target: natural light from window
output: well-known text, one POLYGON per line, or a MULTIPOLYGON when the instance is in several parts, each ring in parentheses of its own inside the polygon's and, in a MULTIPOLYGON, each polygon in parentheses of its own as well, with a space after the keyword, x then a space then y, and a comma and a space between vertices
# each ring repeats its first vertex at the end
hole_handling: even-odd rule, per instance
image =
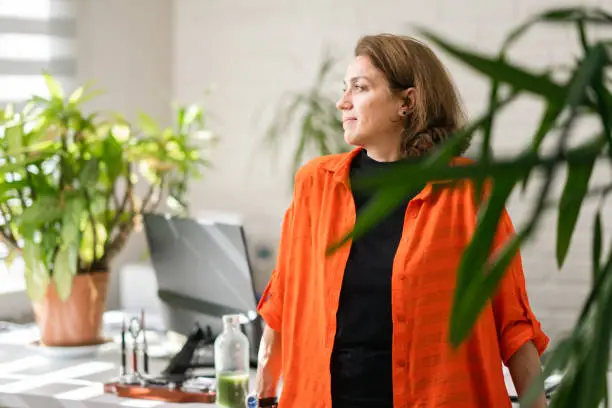
MULTIPOLYGON (((0 0, 0 109, 3 109, 5 104, 11 102, 19 103, 33 95, 48 96, 43 76, 36 74, 47 67, 52 67, 59 62, 73 60, 75 53, 75 36, 66 33, 66 24, 71 25, 75 15, 74 0, 0 0)), ((25 290, 24 271, 24 262, 19 256, 9 263, 3 261, 9 253, 5 243, 0 242, 0 293, 20 291, 25 290)), ((70 90, 67 84, 72 83, 71 78, 64 75, 51 72, 58 80, 70 90)))
POLYGON ((54 38, 47 35, 35 34, 0 34, 0 58, 23 61, 37 61, 41 60, 48 61, 53 59, 70 58, 74 53, 74 41, 69 39, 54 38))
POLYGON ((68 1, 54 0, 0 0, 0 17, 7 17, 27 19, 47 20, 52 17, 63 18, 73 16, 73 9, 72 2, 68 1))

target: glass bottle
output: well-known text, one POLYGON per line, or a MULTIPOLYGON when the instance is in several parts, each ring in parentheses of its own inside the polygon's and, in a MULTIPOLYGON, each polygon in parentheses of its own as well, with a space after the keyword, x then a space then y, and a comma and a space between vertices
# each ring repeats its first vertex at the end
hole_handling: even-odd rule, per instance
POLYGON ((241 331, 240 322, 240 315, 226 315, 222 317, 223 325, 223 332, 217 336, 214 345, 214 357, 216 380, 216 405, 226 408, 245 408, 246 404, 246 398, 249 393, 249 341, 247 336, 241 331))

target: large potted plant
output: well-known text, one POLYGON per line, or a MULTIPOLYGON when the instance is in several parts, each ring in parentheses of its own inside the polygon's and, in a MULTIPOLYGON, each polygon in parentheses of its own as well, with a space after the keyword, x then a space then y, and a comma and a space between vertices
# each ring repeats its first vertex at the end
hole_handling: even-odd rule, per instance
POLYGON ((81 105, 93 95, 83 86, 66 97, 57 81, 51 76, 45 75, 49 97, 33 96, 19 112, 9 106, 0 113, 0 233, 3 241, 10 247, 11 257, 20 256, 24 259, 27 295, 32 299, 35 318, 41 333, 41 343, 48 346, 73 346, 101 343, 101 323, 106 299, 110 262, 122 249, 131 232, 137 228, 143 213, 156 210, 163 198, 176 210, 184 211, 187 182, 198 175, 207 161, 202 154, 214 139, 206 129, 203 111, 197 106, 175 107, 174 127, 162 128, 149 116, 141 114, 135 126, 118 115, 105 117, 99 112, 84 114, 81 105))

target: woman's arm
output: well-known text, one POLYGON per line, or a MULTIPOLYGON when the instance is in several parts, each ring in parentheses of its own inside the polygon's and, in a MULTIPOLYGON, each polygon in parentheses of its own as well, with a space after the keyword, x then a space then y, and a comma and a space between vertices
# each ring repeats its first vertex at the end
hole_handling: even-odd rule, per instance
POLYGON ((281 372, 281 334, 266 325, 263 332, 258 355, 258 364, 255 385, 255 392, 259 398, 263 398, 276 397, 278 384, 281 372))
MULTIPOLYGON (((517 392, 520 397, 527 393, 533 382, 536 381, 541 372, 541 367, 539 354, 533 343, 529 341, 519 348, 510 358, 507 365, 517 392)), ((543 389, 538 397, 530 406, 530 408, 546 408, 546 400, 543 389)))

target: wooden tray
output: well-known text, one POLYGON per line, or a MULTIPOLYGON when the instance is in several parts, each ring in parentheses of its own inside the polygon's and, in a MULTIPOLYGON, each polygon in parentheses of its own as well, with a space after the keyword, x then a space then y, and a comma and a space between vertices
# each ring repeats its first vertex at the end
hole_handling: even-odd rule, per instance
POLYGON ((143 387, 139 385, 127 385, 113 382, 104 384, 104 392, 117 395, 119 397, 125 398, 140 399, 155 400, 174 403, 214 403, 216 399, 216 395, 214 391, 206 392, 188 392, 161 386, 157 386, 143 387))

